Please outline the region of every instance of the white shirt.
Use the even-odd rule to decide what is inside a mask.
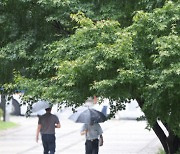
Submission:
[[[81,130],[81,132],[87,130],[86,138],[87,140],[91,140],[98,139],[100,134],[101,136],[103,132],[101,127],[98,123],[94,123],[93,125],[88,124],[84,124]]]

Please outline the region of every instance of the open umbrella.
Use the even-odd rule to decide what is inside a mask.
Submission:
[[[38,101],[32,105],[32,112],[37,112],[41,110],[43,110],[52,106],[49,104],[49,102],[41,100],[39,101]]]
[[[103,122],[107,120],[106,116],[101,112],[91,108],[87,108],[76,112],[69,117],[69,119],[77,123],[84,123],[88,124],[93,123],[99,123]]]

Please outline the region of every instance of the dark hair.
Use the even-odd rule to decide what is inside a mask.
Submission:
[[[47,111],[51,111],[52,108],[50,107],[45,109]]]

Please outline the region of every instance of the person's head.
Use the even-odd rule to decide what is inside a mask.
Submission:
[[[51,112],[52,108],[50,107],[45,109],[46,111],[47,112]]]

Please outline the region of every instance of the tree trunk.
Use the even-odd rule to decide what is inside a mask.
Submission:
[[[156,122],[153,127],[153,129],[155,133],[159,139],[166,153],[167,154],[174,154],[179,150],[180,146],[180,138],[176,135],[173,134],[171,130],[168,129],[169,134],[168,137],[167,137],[162,129],[159,125],[158,122]]]
[[[175,154],[179,149],[180,151],[180,138],[176,135],[174,135],[172,131],[169,128],[167,124],[165,125],[163,124],[167,130],[169,134],[168,137],[166,135],[164,131],[160,126],[157,121],[156,121],[152,128],[155,133],[159,139],[163,147],[165,152],[167,153],[165,154]],[[143,105],[144,105],[144,101],[140,100],[142,99],[137,99],[137,101],[141,109],[142,109]],[[148,121],[148,117],[146,117],[147,119]],[[145,112],[144,114],[146,115]]]
[[[169,135],[167,139],[169,150],[169,154],[174,154],[179,150],[180,146],[180,138],[176,135],[172,134],[174,133],[169,133]]]
[[[155,133],[159,139],[166,153],[169,154],[168,150],[169,152],[169,150],[167,142],[167,138],[164,132],[160,126],[159,125],[157,121],[156,122],[153,127],[153,129]]]
[[[3,121],[6,121],[6,104],[5,95],[3,94],[1,94],[1,107],[3,111]]]

